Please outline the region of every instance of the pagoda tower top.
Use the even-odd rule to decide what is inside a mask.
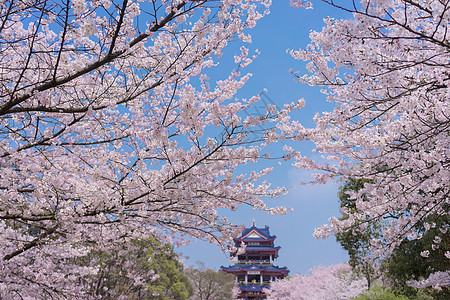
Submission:
[[[258,228],[256,227],[254,222],[253,221],[253,226],[249,228],[244,229],[242,232],[240,237],[236,238],[234,238],[234,242],[238,248],[242,242],[246,244],[247,245],[254,245],[258,242],[263,243],[257,245],[262,245],[273,246],[273,242],[276,238],[276,236],[271,236],[270,233],[268,225],[262,228]]]

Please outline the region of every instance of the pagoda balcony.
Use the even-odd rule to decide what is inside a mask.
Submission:
[[[265,260],[244,260],[235,262],[237,264],[242,265],[251,264],[268,265],[273,265],[273,261]]]
[[[261,285],[260,282],[255,282],[256,284],[264,286],[270,286],[271,282],[270,284],[270,281],[264,281]],[[239,281],[238,284],[239,286],[243,286],[251,284],[252,282],[245,283],[245,281]]]

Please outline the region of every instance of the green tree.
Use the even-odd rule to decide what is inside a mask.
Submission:
[[[437,271],[445,271],[450,269],[450,264],[444,253],[450,250],[450,239],[447,232],[443,232],[441,228],[449,228],[448,216],[433,215],[416,223],[414,233],[423,236],[419,239],[404,239],[388,256],[381,258],[381,276],[388,281],[388,285],[399,294],[405,295],[410,299],[426,299],[430,296],[434,299],[450,299],[449,289],[443,286],[442,290],[413,288],[408,285],[409,281],[422,279]],[[370,250],[370,241],[375,238],[382,238],[381,234],[384,224],[384,220],[367,220],[367,228],[365,232],[356,231],[349,231],[335,235],[336,239],[349,254],[349,263],[355,271],[366,277],[369,290],[378,276],[373,262],[377,259]],[[363,188],[365,184],[371,182],[364,179],[349,179],[341,186],[338,195],[342,212],[341,220],[347,219],[349,214],[358,212],[355,202],[350,196],[351,192],[356,192]],[[425,251],[434,252],[430,257],[424,257],[420,254]]]
[[[446,271],[450,269],[450,261],[445,257],[445,253],[450,250],[450,238],[447,232],[443,232],[438,228],[448,228],[449,225],[448,218],[444,216],[433,215],[416,224],[417,233],[422,235],[421,239],[405,240],[398,246],[394,250],[383,262],[383,269],[386,277],[392,280],[393,287],[401,291],[405,294],[411,297],[416,297],[418,290],[408,286],[408,281],[417,280],[428,277],[432,273],[440,271]],[[450,291],[448,287],[442,287],[442,290],[430,289],[421,289],[423,293],[432,295],[433,299],[450,299]],[[424,257],[426,251],[433,252],[434,255],[429,255],[429,257]],[[429,226],[428,230],[424,229]]]
[[[354,300],[433,300],[438,299],[433,294],[432,289],[416,289],[416,293],[414,295],[408,294],[403,294],[400,290],[393,288],[388,288],[381,286],[377,286],[365,292],[359,296],[351,299]]]
[[[235,277],[231,274],[206,268],[202,262],[197,262],[198,267],[189,266],[185,268],[185,272],[194,288],[194,293],[193,300],[228,300],[233,298],[232,292],[235,282]]]
[[[350,265],[356,273],[366,278],[368,285],[369,290],[377,277],[377,273],[374,267],[375,258],[370,250],[370,243],[371,239],[380,237],[381,235],[382,222],[377,221],[375,222],[367,220],[367,227],[365,232],[355,231],[350,230],[342,233],[336,234],[336,239],[340,244],[342,248],[348,252]],[[350,192],[356,192],[363,188],[365,183],[369,183],[370,181],[363,179],[353,179],[351,178],[342,185],[339,190],[338,197],[340,201],[340,206],[342,213],[340,220],[345,220],[349,218],[349,213],[356,213],[358,210],[355,203],[355,200],[350,197]]]
[[[383,287],[379,286],[380,287],[373,288],[367,291],[359,296],[355,298],[352,299],[354,300],[407,300],[409,299],[405,296],[396,294],[393,290]]]
[[[173,250],[173,246],[159,242],[153,238],[141,241],[136,240],[120,249],[113,252],[98,251],[90,253],[87,257],[83,258],[83,263],[97,266],[100,270],[95,278],[91,278],[83,284],[89,285],[92,296],[100,297],[103,299],[116,299],[121,296],[125,296],[129,299],[189,300],[193,293],[192,287],[187,277],[183,272],[183,264],[178,260],[178,256]]]

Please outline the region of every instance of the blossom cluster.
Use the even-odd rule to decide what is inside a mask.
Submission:
[[[243,46],[229,77],[213,82],[208,78],[206,70],[214,67],[224,48],[230,40],[252,41],[246,31],[268,12],[271,0],[231,0],[219,1],[155,0],[151,1],[81,0],[67,1],[45,0],[41,1],[4,1],[0,3],[0,95],[0,274],[0,298],[87,298],[89,289],[77,283],[80,279],[94,276],[98,270],[78,264],[79,259],[94,251],[107,251],[129,245],[132,240],[153,237],[167,243],[185,243],[184,236],[206,239],[222,246],[241,229],[218,215],[218,208],[234,208],[243,203],[271,213],[285,213],[283,208],[268,209],[262,200],[266,197],[276,197],[285,193],[284,188],[273,187],[262,179],[271,169],[245,173],[239,166],[255,162],[262,158],[261,150],[268,142],[258,126],[276,118],[278,112],[270,111],[256,118],[240,113],[259,100],[257,96],[248,100],[235,98],[235,94],[252,75],[241,72],[255,57]],[[136,285],[146,284],[137,276]]]
[[[327,266],[320,266],[310,269],[311,275],[304,275],[296,274],[291,278],[273,282],[267,294],[267,300],[279,300],[283,299],[290,300],[321,300],[325,299],[334,300],[341,300],[350,299],[356,297],[367,289],[367,281],[360,278],[352,272],[352,268],[346,263]]]
[[[450,186],[448,180],[450,176],[450,97],[449,38],[450,10],[447,1],[431,0],[383,0],[361,1],[360,5],[337,4],[333,1],[323,1],[353,14],[352,18],[344,20],[325,18],[325,27],[319,32],[310,32],[311,43],[304,49],[287,51],[293,58],[307,62],[306,68],[311,74],[293,73],[297,81],[314,86],[320,86],[328,101],[336,104],[334,111],[318,114],[315,118],[316,127],[301,131],[301,137],[313,141],[317,151],[327,158],[327,163],[321,163],[293,151],[291,154],[299,168],[320,170],[315,179],[315,183],[323,183],[329,180],[366,179],[365,187],[350,195],[355,200],[356,208],[345,221],[330,217],[329,223],[316,230],[316,237],[327,237],[333,234],[346,231],[365,231],[368,222],[382,222],[388,224],[383,230],[382,238],[372,241],[374,254],[382,255],[391,251],[405,239],[418,239],[430,228],[422,224],[435,216],[448,216]],[[423,256],[434,255],[443,239],[436,237],[431,249],[424,249]],[[448,230],[449,222],[444,222],[439,229],[443,233]]]

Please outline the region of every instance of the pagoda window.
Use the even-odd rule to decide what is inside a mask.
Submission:
[[[259,246],[260,244],[260,242],[248,242],[248,245],[251,246]]]

